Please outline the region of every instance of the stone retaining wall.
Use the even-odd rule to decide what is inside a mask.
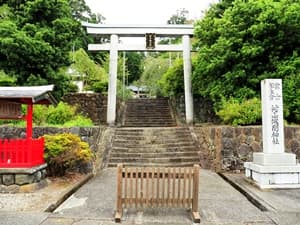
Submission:
[[[197,123],[209,123],[216,124],[220,122],[219,118],[216,115],[213,110],[213,105],[211,101],[202,97],[193,96],[194,112],[194,122]],[[171,98],[171,102],[172,106],[176,111],[177,116],[179,119],[181,123],[185,123],[185,100],[183,94],[182,96],[178,96]]]
[[[77,106],[77,111],[88,117],[92,120],[95,125],[106,124],[107,118],[107,96],[99,93],[71,93],[66,95],[61,99],[65,102],[71,105]],[[121,123],[122,118],[122,114],[124,107],[124,105],[121,100],[117,98],[116,105],[116,121],[117,123]]]
[[[78,112],[80,112],[91,119],[95,125],[99,125],[101,123],[106,123],[107,101],[107,96],[103,95],[99,93],[71,93],[67,95],[65,95],[62,99],[63,101],[71,105],[76,105],[77,107]]]
[[[42,136],[46,134],[69,133],[72,133],[78,135],[81,139],[82,140],[88,143],[89,143],[90,147],[93,151],[96,151],[96,148],[97,142],[100,137],[102,133],[106,128],[104,126],[98,127],[100,126],[96,126],[92,127],[77,127],[67,128],[45,127],[34,127],[33,130],[33,138],[37,138]],[[7,126],[0,126],[0,139],[7,139],[26,138],[26,128],[22,128]]]
[[[224,170],[243,170],[243,163],[246,161],[252,161],[253,152],[262,152],[262,135],[261,126],[234,127],[222,126],[215,126],[213,127],[195,127],[194,129],[195,133],[198,138],[199,145],[201,150],[200,153],[201,165],[205,168],[213,169],[217,171]],[[285,128],[285,151],[295,153],[299,161],[300,157],[300,126],[289,126]]]

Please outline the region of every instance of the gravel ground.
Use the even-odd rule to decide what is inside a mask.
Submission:
[[[48,178],[48,185],[41,189],[35,191],[31,193],[20,193],[12,194],[0,193],[0,212],[44,212],[50,205],[54,204],[75,185],[79,182],[86,177],[86,175],[76,174],[70,174],[66,176],[61,178]]]

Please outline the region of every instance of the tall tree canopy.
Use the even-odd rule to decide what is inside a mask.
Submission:
[[[143,66],[142,62],[145,57],[143,54],[144,53],[136,52],[129,52],[125,54],[127,59],[126,62],[126,66],[129,72],[128,83],[132,83],[133,81],[137,81],[141,76],[143,72]]]
[[[80,34],[81,27],[80,22],[75,20],[72,16],[72,11],[67,0],[29,0],[25,1],[19,0],[6,0],[0,7],[0,70],[2,70],[8,75],[16,78],[19,85],[30,85],[52,83],[56,85],[56,95],[60,96],[68,89],[69,79],[59,69],[70,64],[69,55],[73,43]]]
[[[289,113],[288,119],[291,121],[300,121],[300,23],[300,7],[299,0],[280,0],[276,1],[272,0],[235,0],[234,2],[227,0],[220,3],[209,10],[204,18],[195,24],[195,37],[197,41],[196,46],[199,50],[193,76],[193,83],[194,93],[209,97],[217,103],[224,97],[226,98],[233,97],[239,99],[247,99],[259,96],[260,92],[260,81],[267,78],[282,78],[284,87],[284,102]]]

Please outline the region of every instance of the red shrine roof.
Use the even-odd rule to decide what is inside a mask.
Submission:
[[[25,104],[56,104],[57,102],[53,95],[52,96],[51,91],[53,91],[54,85],[48,85],[44,86],[35,86],[13,87],[0,87],[0,101],[7,101]]]

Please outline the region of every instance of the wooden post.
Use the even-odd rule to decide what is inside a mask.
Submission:
[[[122,211],[122,176],[123,164],[118,164],[117,167],[117,207],[115,217],[115,222],[121,223]]]
[[[193,185],[193,189],[192,206],[192,218],[195,223],[200,223],[200,217],[198,209],[198,201],[199,183],[199,169],[200,169],[199,165],[194,165],[194,170]]]

